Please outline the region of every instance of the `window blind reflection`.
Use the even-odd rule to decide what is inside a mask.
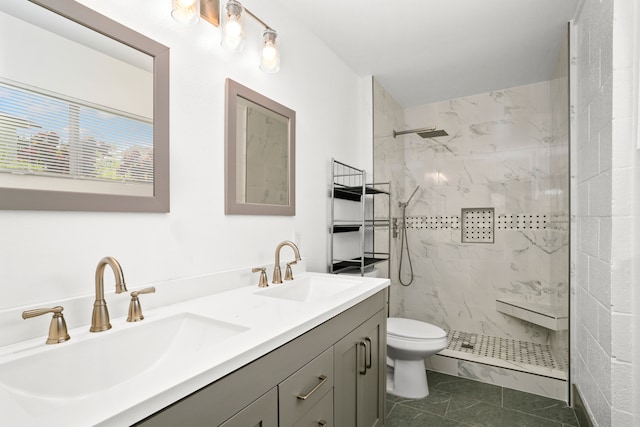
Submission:
[[[35,89],[0,82],[0,173],[60,177],[93,181],[153,184],[153,129],[152,120],[94,105],[81,101]]]

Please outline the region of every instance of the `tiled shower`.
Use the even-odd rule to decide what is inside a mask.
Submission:
[[[448,348],[427,362],[430,369],[566,400],[568,387],[569,167],[568,149],[569,133],[567,47],[565,43],[550,80],[426,105],[402,108],[374,78],[374,181],[392,183],[392,213],[400,227],[406,226],[411,265],[405,252],[400,273],[407,283],[412,268],[415,281],[407,288],[399,283],[400,238],[392,238],[390,315],[422,320],[439,326],[448,331],[450,343]],[[393,137],[393,131],[429,127],[445,130],[449,135],[425,140],[416,134]],[[405,225],[398,203],[405,201],[419,185],[418,191],[407,208]]]

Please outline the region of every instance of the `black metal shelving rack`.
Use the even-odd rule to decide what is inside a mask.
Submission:
[[[387,239],[387,246],[381,251],[376,249],[374,233],[367,234],[367,230],[386,229],[387,235],[390,230],[390,183],[366,183],[366,171],[332,159],[332,169],[330,194],[331,202],[330,235],[330,258],[329,273],[358,272],[363,275],[377,263],[388,261],[390,256],[390,235]],[[356,256],[343,259],[335,257],[336,234],[349,233],[359,240],[359,252]],[[344,200],[360,203],[359,218],[337,219],[336,210],[336,200]],[[372,204],[372,211],[369,218],[366,209],[368,203]],[[376,198],[385,198],[383,202],[374,204]],[[371,241],[367,242],[368,237]]]

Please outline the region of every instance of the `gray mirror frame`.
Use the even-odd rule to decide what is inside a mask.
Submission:
[[[272,215],[295,216],[295,132],[296,112],[232,80],[227,77],[226,82],[225,156],[225,214],[252,215]],[[236,114],[238,97],[243,98],[288,118],[289,158],[288,173],[289,183],[289,205],[275,205],[244,203],[236,202],[236,176],[237,168],[236,163],[237,145],[237,119]]]
[[[105,194],[5,188],[0,188],[0,209],[5,210],[96,211],[125,212],[170,212],[169,184],[169,48],[108,18],[89,8],[72,0],[28,0],[33,3],[153,57],[154,79],[153,121],[154,143],[154,186],[153,195],[148,197]]]

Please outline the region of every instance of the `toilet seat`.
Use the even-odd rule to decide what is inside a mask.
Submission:
[[[387,335],[391,337],[407,340],[436,340],[446,338],[447,334],[444,330],[434,325],[420,321],[411,319],[391,317],[387,319]]]

